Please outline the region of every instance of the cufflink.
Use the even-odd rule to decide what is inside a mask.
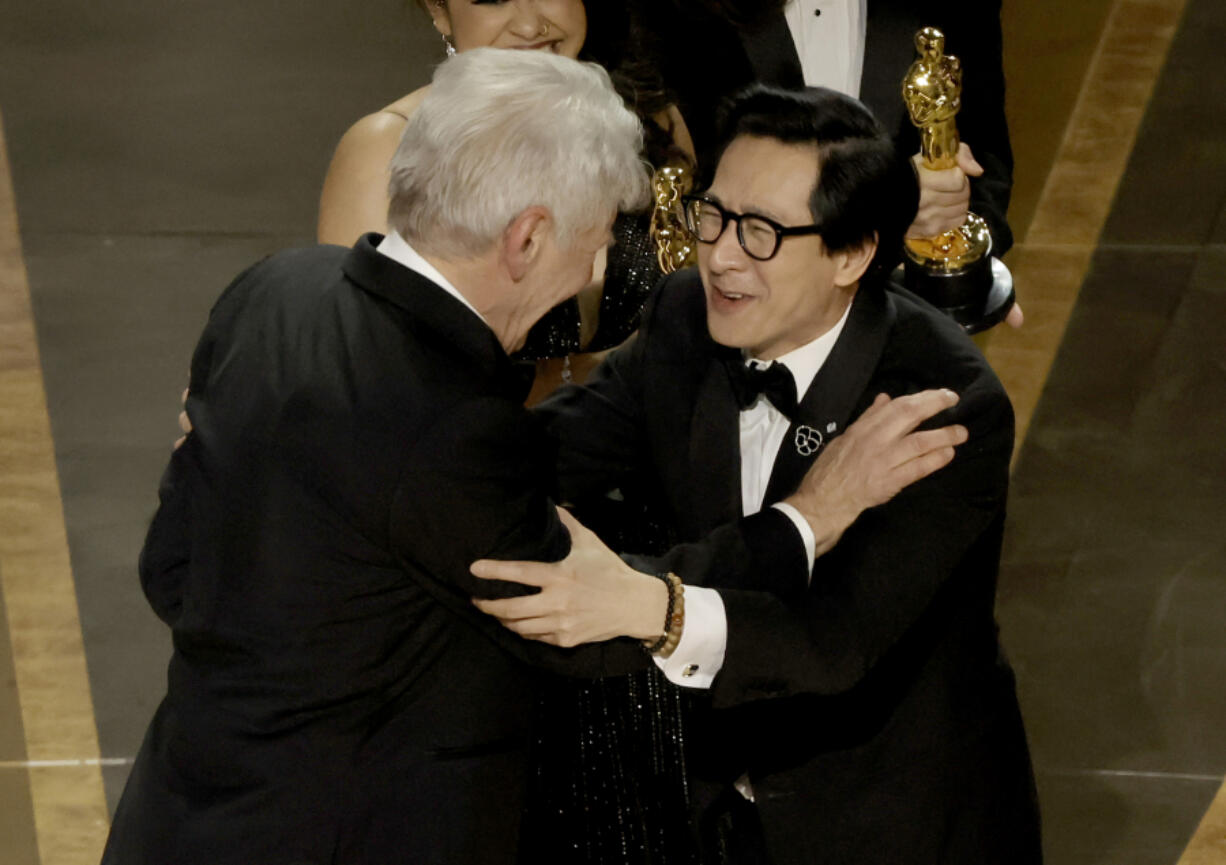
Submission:
[[[689,678],[696,674],[699,670],[699,665],[695,664],[690,664],[683,668],[682,675],[683,678]]]

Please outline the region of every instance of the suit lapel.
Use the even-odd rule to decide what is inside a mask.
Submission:
[[[784,14],[782,10],[773,13],[757,16],[758,20],[745,27],[742,32],[742,44],[753,69],[756,80],[772,85],[795,89],[804,87],[803,72],[798,54]]]
[[[689,430],[689,476],[692,489],[686,509],[694,521],[691,528],[704,533],[713,527],[741,516],[741,470],[739,436],[739,410],[726,369],[720,359],[720,348],[712,356],[698,390]]]
[[[876,286],[862,286],[856,295],[844,329],[829,356],[800,402],[796,414],[778,453],[764,499],[764,506],[769,506],[791,494],[824,446],[853,420],[852,413],[863,398],[864,392],[883,352],[894,315],[884,290]]]
[[[868,0],[865,35],[865,48],[860,93],[860,98],[874,113],[887,131],[895,137],[908,131],[910,124],[902,98],[902,80],[915,57],[913,45],[915,33],[925,25],[935,25],[940,22],[924,19],[916,5],[898,0]]]
[[[376,244],[382,239],[376,234],[368,234],[359,239],[343,263],[344,272],[358,287],[385,300],[401,309],[422,338],[432,339],[443,349],[454,355],[457,362],[470,364],[475,372],[521,403],[531,387],[534,369],[526,370],[510,360],[492,330],[458,300],[430,280],[377,251]]]

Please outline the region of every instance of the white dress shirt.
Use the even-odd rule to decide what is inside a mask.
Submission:
[[[656,664],[673,683],[693,688],[709,688],[723,664],[727,641],[727,617],[719,592],[713,589],[686,585],[685,590],[685,620],[681,640],[668,659],[654,658]],[[750,516],[761,510],[765,493],[777,455],[790,425],[789,418],[774,407],[766,397],[760,396],[754,404],[741,411],[739,419],[743,516]],[[777,359],[793,376],[799,401],[807,391],[828,357],[844,327],[850,311],[850,303],[839,321],[823,335]],[[816,543],[811,527],[796,509],[786,502],[771,505],[786,514],[796,527],[806,549],[810,573],[814,564]],[[769,363],[747,358],[747,364],[766,367]]]
[[[858,98],[862,76],[866,28],[867,0],[788,0],[784,12],[800,61],[806,85],[829,87]]]

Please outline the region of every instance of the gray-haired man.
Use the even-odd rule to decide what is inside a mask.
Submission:
[[[514,861],[533,697],[533,664],[586,676],[631,668],[645,661],[631,640],[570,654],[524,642],[474,610],[467,596],[480,590],[467,565],[483,555],[559,559],[570,542],[542,488],[548,470],[541,435],[522,407],[525,382],[508,357],[540,315],[587,283],[616,211],[646,201],[639,126],[599,69],[545,53],[473,50],[444,64],[392,163],[392,232],[364,237],[352,250],[326,246],[276,254],[241,274],[217,303],[193,358],[188,411],[195,430],[172,458],[142,559],[142,580],[153,607],[174,631],[167,694],[154,717],[116,814],[103,862],[202,865],[297,863],[493,863]],[[626,588],[664,595],[658,580],[644,576]]]

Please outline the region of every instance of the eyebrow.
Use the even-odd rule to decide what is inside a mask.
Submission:
[[[755,215],[767,218],[777,223],[781,226],[787,227],[789,220],[767,209],[757,208],[754,208],[743,211],[743,215]],[[720,197],[708,190],[702,194],[727,209],[730,209]]]

